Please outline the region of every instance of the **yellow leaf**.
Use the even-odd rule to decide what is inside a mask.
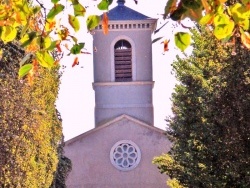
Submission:
[[[250,49],[250,36],[249,32],[241,32],[241,40],[245,47],[249,49]]]
[[[68,20],[73,29],[77,32],[80,28],[80,24],[78,18],[72,15],[68,15]]]
[[[1,38],[5,44],[6,43],[14,40],[17,34],[17,32],[16,28],[9,26],[4,26],[3,28],[2,26]]]

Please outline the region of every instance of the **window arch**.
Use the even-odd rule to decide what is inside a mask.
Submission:
[[[123,40],[123,39],[115,43],[114,48],[114,64],[115,70],[114,68],[115,74],[115,81],[117,82],[121,82],[132,81],[132,50],[131,45],[127,40]]]

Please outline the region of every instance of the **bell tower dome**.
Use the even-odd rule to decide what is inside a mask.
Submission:
[[[109,21],[108,25],[109,29],[109,33],[106,35],[103,34],[101,22],[95,29],[93,37],[93,46],[95,50],[93,55],[94,69],[94,79],[93,88],[95,92],[95,126],[97,127],[110,120],[124,114],[128,115],[153,126],[154,122],[152,92],[154,83],[152,79],[152,43],[151,36],[152,32],[155,28],[157,20],[148,17],[125,6],[125,0],[117,0],[118,5],[107,13]]]

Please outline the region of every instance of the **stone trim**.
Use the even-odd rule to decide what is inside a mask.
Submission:
[[[117,122],[123,120],[121,119],[126,119],[135,123],[141,126],[151,130],[157,132],[164,137],[165,137],[165,135],[166,131],[161,129],[157,127],[152,126],[142,121],[128,115],[124,114],[103,123],[99,126],[90,130],[75,137],[70,139],[65,142],[65,145],[69,145],[75,142],[76,141],[81,139],[89,135],[89,134],[93,134],[95,132],[103,129],[116,123]]]
[[[154,84],[154,81],[137,81],[133,82],[98,82],[92,83],[93,90],[94,89],[96,88],[94,87],[109,86],[127,86],[125,85],[129,86],[144,85],[152,85],[153,88]]]
[[[110,108],[144,108],[153,107],[153,105],[151,104],[96,104],[96,108],[100,108],[98,109],[103,108],[101,109]]]
[[[119,170],[124,171],[129,171],[137,167],[140,162],[141,158],[141,152],[139,148],[135,143],[130,140],[121,140],[114,144],[110,151],[110,160],[113,166]]]
[[[151,30],[154,25],[155,24],[149,23],[119,23],[121,24],[118,23],[114,24],[109,24],[108,27],[109,30],[124,30],[122,31],[126,30],[133,29],[139,30],[137,29],[149,29]],[[101,24],[99,25],[94,29],[98,30],[102,30],[102,25]]]

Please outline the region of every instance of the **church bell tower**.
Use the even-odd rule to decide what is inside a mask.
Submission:
[[[124,114],[128,115],[153,126],[154,125],[152,91],[154,84],[152,77],[152,45],[151,36],[152,32],[155,28],[157,20],[148,17],[125,6],[125,0],[117,0],[118,5],[107,13],[109,21],[108,25],[109,29],[109,33],[104,36],[101,23],[94,31],[93,40],[94,55],[93,53],[94,69],[94,79],[93,88],[95,92],[95,128],[110,120]]]

